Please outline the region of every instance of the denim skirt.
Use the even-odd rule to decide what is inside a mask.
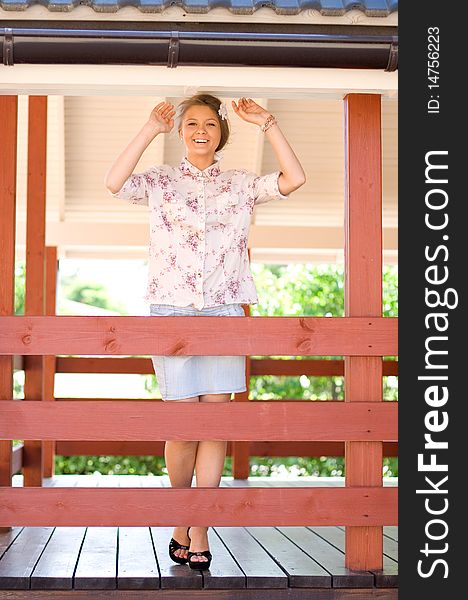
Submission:
[[[246,356],[166,356],[151,356],[155,373],[163,401],[179,400],[203,394],[237,393],[246,391],[246,379],[245,375],[246,361]],[[182,307],[166,304],[150,304],[150,316],[244,316],[244,311],[241,304],[236,303],[204,308],[200,310],[193,307]]]

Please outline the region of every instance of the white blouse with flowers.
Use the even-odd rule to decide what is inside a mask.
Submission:
[[[289,199],[278,190],[279,171],[261,176],[243,169],[221,171],[219,167],[220,156],[215,154],[215,163],[203,170],[199,170],[184,157],[177,168],[166,165],[153,166],[141,173],[132,174],[118,192],[109,194],[132,203],[150,206],[150,237],[148,283],[144,300],[149,303],[170,304],[183,307],[191,306],[197,309],[232,303],[254,304],[259,301],[250,269],[247,245],[251,216],[255,205],[274,199]]]

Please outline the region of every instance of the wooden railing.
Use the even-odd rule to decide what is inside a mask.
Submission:
[[[92,441],[108,440],[133,441],[204,439],[283,441],[395,441],[397,437],[397,402],[305,402],[289,401],[206,404],[148,402],[142,401],[78,401],[43,402],[6,400],[2,402],[1,439]],[[233,317],[160,317],[0,317],[0,353],[13,354],[105,353],[178,354],[241,354],[246,347],[252,354],[303,355],[305,351],[313,355],[394,355],[396,351],[396,319],[277,317],[246,317],[240,320]],[[344,525],[396,525],[396,489],[363,486],[358,488],[313,490],[313,503],[310,489],[277,489],[266,499],[264,490],[249,489],[241,490],[209,489],[190,490],[190,520],[186,508],[187,490],[167,489],[129,491],[77,489],[2,488],[0,492],[0,525],[102,525],[106,524],[135,525],[150,524],[162,526],[174,523],[200,525],[282,524],[289,525],[304,523]]]
[[[159,317],[52,317],[55,297],[45,284],[46,264],[52,264],[45,254],[45,174],[47,97],[31,97],[29,102],[26,285],[25,317],[2,316],[13,314],[14,278],[17,96],[0,97],[0,137],[4,146],[0,167],[0,238],[2,245],[0,268],[0,390],[1,407],[0,439],[24,439],[23,458],[25,488],[10,488],[12,464],[11,442],[0,442],[0,526],[23,525],[227,525],[346,525],[345,565],[351,569],[382,569],[382,525],[397,525],[397,488],[382,488],[383,443],[397,441],[397,402],[382,402],[383,356],[397,356],[397,320],[382,317],[382,260],[381,103],[379,94],[348,94],[344,99],[345,127],[345,318],[281,317]],[[43,449],[58,439],[70,442],[118,441],[124,443],[150,442],[172,439],[214,439],[245,442],[304,443],[309,441],[345,444],[346,488],[193,488],[131,489],[41,488]],[[135,401],[53,401],[50,361],[62,354],[111,356],[173,354],[183,355],[344,356],[345,402],[247,401],[246,394],[233,403],[171,403]],[[25,401],[12,401],[12,355],[28,356],[25,384]],[[248,450],[245,443],[237,455],[245,459]]]
[[[49,477],[54,475],[54,454],[67,456],[86,455],[131,456],[164,456],[164,441],[66,441],[60,440],[48,443],[53,444],[48,454],[44,458],[44,475]],[[150,358],[130,357],[119,358],[109,357],[59,357],[50,365],[54,373],[111,374],[137,374],[146,375],[153,374],[152,362]],[[247,356],[251,376],[260,376],[269,375],[295,377],[303,375],[314,377],[324,376],[328,377],[344,375],[344,360],[303,359],[299,360],[289,359],[251,358]],[[343,457],[345,453],[345,442],[316,441],[286,442],[253,440],[248,443],[247,460],[252,456],[279,457],[290,457],[294,456],[309,457],[328,456]],[[383,376],[398,376],[398,361],[386,360],[383,364]],[[383,442],[383,457],[398,457],[398,442]],[[63,398],[53,397],[54,401],[105,401],[118,402],[124,400],[116,398]],[[21,451],[22,446],[16,446],[12,474],[20,472],[22,468]],[[28,369],[28,356],[17,356],[14,362],[15,370]],[[236,441],[227,443],[227,457],[235,454]],[[161,398],[152,398],[147,401],[158,402]],[[283,402],[302,401],[299,399],[288,399]],[[236,469],[232,474],[236,479]]]

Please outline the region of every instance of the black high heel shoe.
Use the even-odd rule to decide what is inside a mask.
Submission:
[[[169,555],[171,559],[175,562],[179,564],[187,564],[188,559],[181,556],[178,556],[173,553],[177,550],[189,550],[189,546],[183,545],[178,542],[172,537],[169,543]],[[188,536],[189,527],[187,530],[187,535],[190,540],[190,536]]]
[[[201,570],[205,570],[209,569],[212,560],[212,556],[209,550],[206,551],[188,552],[188,562],[191,569]],[[206,561],[191,561],[191,557],[196,555],[199,556],[203,556],[209,559]]]
[[[212,555],[209,550],[205,550],[207,551],[188,552],[188,563],[191,569],[200,570],[205,570],[209,569],[212,559]],[[191,557],[196,555],[199,556],[205,556],[208,560],[206,561],[190,561]],[[191,539],[189,535],[189,539]],[[187,534],[188,536],[188,529]]]

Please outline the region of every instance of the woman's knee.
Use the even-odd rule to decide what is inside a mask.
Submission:
[[[198,441],[178,440],[169,440],[165,442],[165,445],[170,447],[177,448],[178,453],[185,451],[191,451],[196,448],[199,442]]]
[[[197,395],[198,396],[184,398],[180,399],[170,400],[166,400],[166,402],[199,402],[199,398],[201,398]]]
[[[200,402],[230,402],[231,398],[231,393],[225,394],[227,393],[223,394],[206,394],[200,395]]]

